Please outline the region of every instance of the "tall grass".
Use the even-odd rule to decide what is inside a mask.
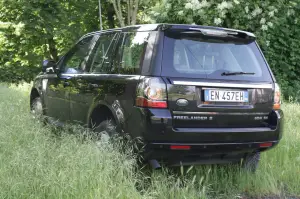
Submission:
[[[134,159],[125,156],[113,149],[111,145],[104,143],[94,143],[87,140],[83,142],[78,136],[65,133],[58,137],[54,136],[51,129],[44,127],[30,116],[28,108],[28,94],[17,92],[14,90],[1,88],[0,93],[1,98],[0,107],[0,123],[1,121],[0,133],[0,198],[140,198],[140,194],[136,190],[135,186],[137,178],[133,169]]]
[[[79,129],[71,134],[66,130],[60,131],[43,125],[32,118],[29,112],[28,86],[8,88],[0,85],[0,198],[181,198],[262,198],[266,196],[275,196],[282,198],[293,196],[300,196],[300,105],[294,104],[284,104],[285,118],[285,128],[283,140],[275,149],[263,153],[260,166],[256,174],[245,173],[237,167],[229,166],[200,166],[188,169],[180,168],[176,170],[146,171],[142,172],[140,168],[136,166],[136,160],[130,152],[123,153],[118,150],[118,145],[104,142],[94,142],[83,138],[79,135],[85,131]],[[61,132],[58,136],[57,131]]]

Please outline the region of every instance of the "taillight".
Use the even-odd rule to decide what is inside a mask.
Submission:
[[[275,85],[274,100],[273,109],[278,110],[280,109],[281,105],[281,97],[280,88],[278,84],[276,82]]]
[[[162,79],[160,78],[152,77],[148,77],[150,78],[144,78],[139,84],[137,88],[136,106],[140,107],[161,108],[167,108],[167,102],[166,85]]]

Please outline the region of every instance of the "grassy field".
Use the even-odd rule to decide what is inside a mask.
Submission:
[[[300,105],[292,104],[284,104],[285,118],[285,126],[284,137],[278,147],[263,154],[260,166],[256,174],[245,173],[236,167],[222,166],[199,166],[189,170],[169,171],[165,169],[152,172],[143,173],[135,165],[135,159],[130,152],[122,153],[117,150],[117,146],[102,142],[98,143],[82,139],[81,134],[83,130],[71,131],[60,131],[45,127],[37,121],[33,119],[29,113],[28,87],[14,87],[8,88],[0,84],[0,198],[91,198],[176,198],[180,199],[207,198],[300,198]]]

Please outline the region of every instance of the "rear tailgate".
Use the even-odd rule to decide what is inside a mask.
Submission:
[[[191,142],[245,142],[275,140],[277,139],[277,132],[268,125],[274,121],[271,119],[273,107],[274,93],[274,80],[264,58],[255,41],[255,38],[250,35],[242,33],[213,30],[211,36],[208,29],[198,31],[194,28],[191,30],[174,30],[170,29],[165,31],[164,40],[163,58],[161,68],[161,74],[167,86],[168,107],[172,115],[172,127],[162,139],[171,140],[178,143],[182,141]]]

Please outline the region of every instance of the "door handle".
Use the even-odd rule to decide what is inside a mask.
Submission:
[[[70,86],[70,83],[68,81],[64,81],[63,84],[64,87]]]

